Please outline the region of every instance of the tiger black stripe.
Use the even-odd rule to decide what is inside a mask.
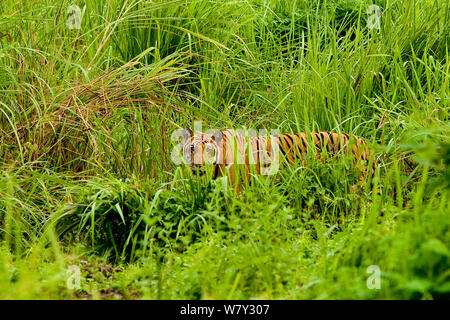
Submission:
[[[287,147],[286,152],[290,161],[293,161],[294,159],[291,151],[293,148],[293,141],[287,134],[283,134],[282,137],[288,146]]]
[[[295,134],[294,133],[293,138],[295,141],[295,145],[294,149],[297,156],[297,157],[301,157],[302,153],[302,149],[301,149],[300,145],[303,145],[302,144],[301,140],[297,134]]]
[[[330,137],[332,148],[332,152],[336,152],[337,151],[336,148],[336,141],[334,139],[334,134],[332,133],[330,133],[329,137],[330,135]]]
[[[323,131],[321,131],[320,134],[321,140],[322,138],[321,143],[322,146],[321,147],[323,150],[323,145],[326,144],[325,146],[327,151],[329,152],[330,151],[328,147],[328,142]]]

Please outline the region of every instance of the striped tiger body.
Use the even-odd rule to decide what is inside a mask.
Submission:
[[[234,184],[235,173],[232,166],[243,166],[246,175],[249,180],[253,164],[256,174],[271,174],[270,170],[282,163],[285,158],[288,163],[300,163],[305,166],[306,154],[310,151],[315,152],[316,158],[323,159],[324,154],[333,156],[339,154],[352,155],[356,168],[360,167],[361,176],[363,180],[369,171],[373,176],[375,170],[376,162],[364,140],[357,136],[350,136],[344,133],[336,133],[325,131],[307,133],[303,132],[296,134],[289,133],[272,136],[248,136],[232,130],[225,130],[212,133],[200,133],[190,134],[183,147],[183,153],[192,172],[201,175],[205,174],[207,165],[212,166],[212,177],[216,178],[225,174],[228,167],[230,174],[231,183]]]

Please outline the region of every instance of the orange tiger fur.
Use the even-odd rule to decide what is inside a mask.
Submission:
[[[199,133],[192,134],[185,143],[183,149],[184,155],[188,155],[190,168],[195,173],[202,175],[205,171],[205,164],[213,164],[213,178],[224,175],[228,166],[229,168],[231,184],[234,184],[234,177],[235,173],[232,167],[238,165],[244,165],[246,177],[250,180],[250,164],[255,164],[256,173],[260,174],[268,166],[267,162],[273,155],[272,144],[279,149],[279,154],[291,163],[299,160],[304,165],[308,150],[314,150],[317,158],[321,158],[322,150],[328,154],[335,155],[342,152],[348,156],[350,147],[356,167],[365,162],[361,170],[361,180],[365,179],[368,172],[373,176],[376,166],[375,158],[371,154],[366,142],[360,137],[343,133],[334,133],[326,131],[294,134],[287,133],[278,136],[260,137],[247,137],[230,129],[213,134]],[[367,167],[371,162],[372,168]]]

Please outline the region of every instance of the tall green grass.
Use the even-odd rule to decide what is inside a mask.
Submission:
[[[1,0],[0,9],[0,298],[187,298],[191,299],[266,298],[274,299],[333,298],[448,299],[449,291],[449,119],[449,4],[445,1],[365,1],[361,0],[297,1],[197,1],[193,0],[155,1],[52,1],[22,2]],[[351,192],[356,173],[345,159],[321,163],[311,157],[306,167],[284,167],[276,176],[254,177],[239,194],[224,178],[207,182],[187,175],[169,159],[175,142],[171,141],[172,130],[192,126],[194,120],[201,120],[206,128],[263,128],[291,132],[327,130],[357,134],[367,140],[379,164],[374,180],[357,193]],[[67,8],[73,4],[86,7],[79,30],[67,28]],[[381,271],[381,290],[371,290],[366,286],[367,266],[378,265]],[[79,265],[82,275],[81,288],[73,291],[66,286],[69,265]],[[381,29],[369,29],[367,6],[375,4],[381,8]]]

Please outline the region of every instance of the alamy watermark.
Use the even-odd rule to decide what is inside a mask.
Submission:
[[[373,29],[380,29],[381,27],[381,10],[379,6],[375,5],[372,5],[367,8],[366,12],[370,15],[367,20],[367,25],[368,29],[372,30]]]
[[[67,9],[68,18],[66,24],[68,29],[74,29],[78,30],[81,29],[81,23],[85,13],[87,5],[84,5],[82,10],[78,5],[70,5]],[[379,6],[375,5],[371,5],[367,7],[366,12],[369,16],[367,20],[367,26],[370,30],[375,29],[381,29],[381,10]]]
[[[205,164],[221,165],[242,164],[257,164],[261,165],[261,175],[271,175],[276,174],[279,168],[279,145],[273,140],[280,136],[278,129],[271,130],[270,134],[264,129],[257,130],[253,129],[243,129],[219,131],[220,130],[207,130],[203,133],[201,121],[194,121],[194,132],[184,129],[175,130],[172,134],[171,139],[176,144],[171,153],[171,159],[176,165],[186,164],[192,169]]]
[[[81,23],[86,10],[86,5],[84,5],[83,9],[76,5],[72,5],[67,8],[67,10],[68,18],[66,24],[68,29],[77,29],[77,30],[81,29]]]
[[[81,271],[79,266],[73,265],[68,267],[66,272],[68,276],[66,283],[68,289],[71,290],[77,290],[81,289]]]
[[[82,10],[78,5],[70,5],[67,9],[68,18],[66,24],[69,29],[77,29],[77,30],[81,29],[81,23],[85,13],[87,5],[84,5]],[[379,6],[375,5],[371,5],[367,7],[366,12],[369,16],[367,20],[367,27],[372,30],[373,29],[381,29],[381,10]]]
[[[367,268],[366,272],[371,275],[368,277],[366,282],[367,288],[371,290],[376,289],[381,289],[381,271],[379,266],[377,265],[371,265]]]

